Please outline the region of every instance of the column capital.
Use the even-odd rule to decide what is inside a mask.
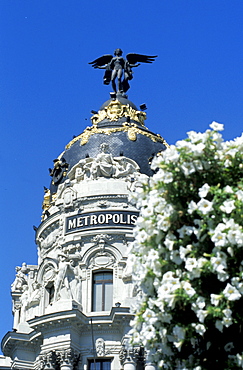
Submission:
[[[76,369],[80,360],[81,357],[79,353],[71,348],[67,348],[57,352],[58,360],[61,369],[68,368],[72,369]]]

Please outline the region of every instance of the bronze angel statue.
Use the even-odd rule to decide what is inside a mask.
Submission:
[[[126,92],[130,87],[128,81],[132,79],[133,75],[132,68],[137,67],[142,63],[152,63],[157,56],[150,56],[133,53],[126,54],[126,60],[122,56],[122,50],[118,48],[114,53],[114,57],[110,54],[102,56],[89,63],[92,67],[106,70],[104,76],[103,81],[107,86],[111,82],[114,92]],[[118,86],[116,86],[116,78],[118,82]]]

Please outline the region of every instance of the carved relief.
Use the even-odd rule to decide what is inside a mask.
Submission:
[[[39,283],[35,282],[33,282],[32,287],[32,292],[31,290],[28,299],[28,307],[30,307],[38,305],[40,301],[41,295],[41,285]]]
[[[48,261],[45,265],[42,277],[42,282],[43,280],[44,284],[46,284],[50,281],[53,281],[56,274],[55,267],[54,269],[53,263],[49,262]]]
[[[103,338],[97,338],[95,343],[96,351],[97,356],[105,356],[105,342]]]
[[[133,362],[133,363],[141,366],[141,368],[144,368],[145,360],[144,348],[139,346],[133,347],[128,344],[128,343],[124,343],[120,351],[119,356],[120,361],[123,367],[126,363],[127,362]]]
[[[68,349],[59,350],[59,351],[54,350],[46,352],[43,353],[39,355],[39,357],[37,361],[36,368],[37,370],[48,369],[59,369],[65,366],[65,365],[70,366],[71,366],[73,370],[79,369],[78,368],[78,364],[81,358],[81,355],[77,352],[70,348],[66,348]]]
[[[73,188],[71,183],[69,179],[66,180],[66,181],[58,186],[58,189],[56,195],[56,200],[55,198],[56,203],[54,204],[59,204],[60,202],[60,201],[58,202],[59,199],[63,199],[63,202],[65,207],[72,207],[74,202],[75,199],[76,201],[77,195],[77,191]]]
[[[92,257],[89,263],[89,268],[98,267],[96,268],[101,268],[112,267],[116,261],[114,257],[111,253],[107,252],[98,252],[98,254],[97,252],[93,258]]]
[[[89,260],[88,267],[92,269],[92,268],[96,267],[97,268],[102,268],[111,267],[115,264],[116,260],[116,259],[113,254],[108,251],[104,250],[107,243],[109,245],[108,241],[110,241],[114,238],[106,234],[99,234],[94,237],[90,240],[93,242],[99,247],[99,251],[95,253],[91,259]]]
[[[44,258],[43,257],[47,252],[49,250],[54,247],[57,243],[59,235],[59,228],[57,228],[52,231],[45,237],[44,236],[39,237],[37,241],[40,247],[40,258]]]
[[[109,240],[110,242],[113,238],[110,236],[106,234],[97,234],[96,236],[91,239],[91,241],[98,245],[100,249],[100,252],[104,252],[105,245],[107,242],[107,245]]]
[[[110,153],[108,144],[102,143],[100,146],[100,152],[96,158],[88,158],[80,160],[68,173],[69,179],[74,182],[79,182],[86,179],[90,179],[92,180],[97,179],[101,177],[110,178],[122,178],[135,173],[139,171],[139,167],[136,162],[129,158],[121,156],[122,157],[113,157]]]

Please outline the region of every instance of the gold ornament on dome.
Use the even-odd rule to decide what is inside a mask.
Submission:
[[[164,143],[165,147],[169,147],[168,143],[158,134],[154,134],[150,132],[145,128],[138,127],[136,124],[132,123],[125,122],[121,127],[101,128],[97,128],[97,126],[87,127],[82,134],[81,134],[75,138],[66,145],[66,150],[70,148],[75,142],[80,141],[80,145],[82,146],[86,144],[89,140],[90,137],[95,134],[99,134],[110,135],[114,133],[121,132],[127,132],[129,140],[134,141],[136,140],[137,134],[140,134],[149,138],[154,142],[159,142]]]
[[[92,116],[91,119],[93,125],[97,125],[97,124],[105,119],[108,119],[112,121],[118,121],[119,118],[126,117],[130,117],[130,121],[131,120],[138,122],[142,125],[144,126],[144,122],[146,118],[146,113],[141,111],[138,111],[132,108],[129,104],[125,105],[120,103],[120,101],[116,99],[116,100],[112,101],[103,109],[97,113]]]
[[[49,209],[50,208],[51,200],[51,194],[49,189],[45,189],[44,192],[44,199],[42,205],[42,209],[45,211]]]
[[[129,128],[128,131],[128,136],[129,140],[134,141],[136,141],[137,137],[136,132],[133,128]]]

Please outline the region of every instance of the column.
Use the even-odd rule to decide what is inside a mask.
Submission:
[[[157,367],[154,365],[150,363],[146,364],[145,365],[145,370],[157,370]]]
[[[123,367],[124,365],[124,370],[136,370],[136,366],[134,362],[132,361],[127,360],[126,362],[125,360]]]

